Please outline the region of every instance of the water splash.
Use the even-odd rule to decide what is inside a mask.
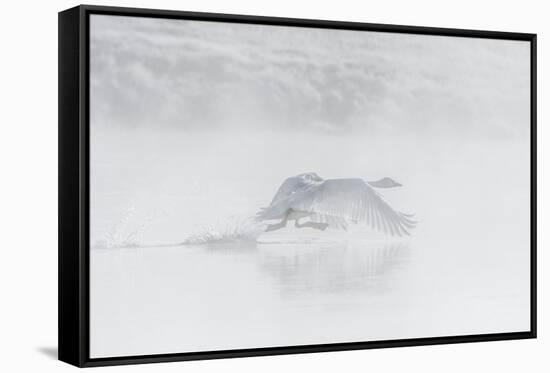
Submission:
[[[254,217],[242,216],[232,217],[224,221],[204,226],[184,237],[183,241],[175,242],[144,242],[143,237],[143,232],[145,228],[151,224],[152,218],[144,218],[143,215],[138,215],[135,208],[131,207],[122,219],[98,240],[91,247],[101,249],[134,248],[157,247],[167,247],[193,245],[204,245],[230,243],[251,243],[256,242],[259,237],[265,230],[266,224],[258,221]]]
[[[181,242],[181,245],[219,244],[222,243],[237,243],[256,242],[258,238],[265,230],[265,223],[260,222],[251,217],[239,217],[228,220],[224,223],[219,223],[203,227],[197,232],[190,234],[185,240]]]
[[[141,237],[145,227],[149,225],[154,217],[153,214],[149,214],[147,218],[138,214],[135,207],[131,205],[121,220],[116,224],[99,239],[93,243],[92,247],[105,249],[116,248],[121,248],[140,247]]]

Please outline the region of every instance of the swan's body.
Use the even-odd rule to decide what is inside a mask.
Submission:
[[[266,231],[284,228],[289,220],[295,220],[295,227],[302,228],[307,227],[323,230],[328,227],[347,230],[348,222],[359,223],[365,223],[371,227],[391,235],[409,235],[408,229],[414,228],[416,223],[411,219],[412,216],[393,210],[372,187],[383,188],[397,187],[402,185],[389,178],[384,178],[375,182],[366,182],[359,178],[325,180],[314,173],[306,173],[285,179],[268,207],[261,210],[257,215],[258,220],[280,220],[279,223],[268,225]],[[300,224],[299,219],[309,217],[306,223]]]

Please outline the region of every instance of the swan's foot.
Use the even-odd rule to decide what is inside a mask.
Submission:
[[[311,222],[311,221],[301,224],[300,224],[298,219],[296,219],[295,222],[295,227],[298,228],[311,228],[323,231],[330,225],[326,223],[315,222]]]

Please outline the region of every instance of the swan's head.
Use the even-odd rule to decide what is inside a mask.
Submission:
[[[379,188],[391,188],[400,187],[403,185],[388,177],[385,177],[381,179],[376,181],[368,182],[368,184],[374,187]]]

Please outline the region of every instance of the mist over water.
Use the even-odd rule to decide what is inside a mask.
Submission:
[[[451,139],[419,143],[414,137],[389,139],[352,136],[301,135],[291,136],[265,132],[231,133],[190,133],[182,131],[110,131],[95,135],[102,139],[95,142],[92,167],[91,334],[93,356],[104,356],[340,342],[528,330],[529,230],[527,148],[511,141],[463,141]],[[405,186],[380,191],[394,209],[415,214],[418,225],[407,238],[392,238],[363,226],[351,226],[348,231],[297,229],[291,224],[283,230],[268,233],[251,218],[262,207],[266,207],[284,178],[312,170],[324,178],[359,177],[369,180],[390,176]]]

